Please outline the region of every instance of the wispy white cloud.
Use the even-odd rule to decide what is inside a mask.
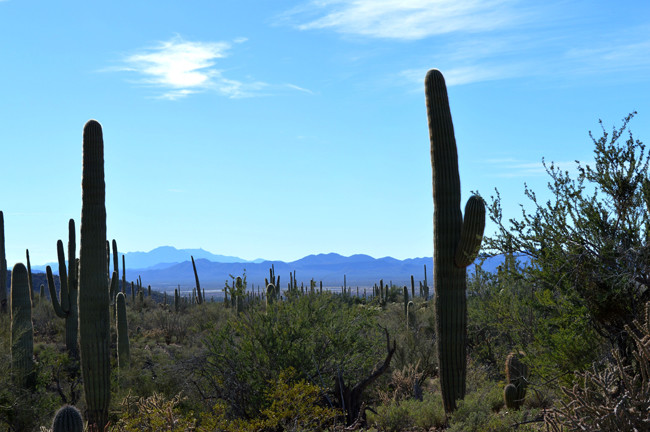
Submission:
[[[580,47],[572,48],[567,51],[565,56],[567,60],[574,63],[574,68],[583,73],[614,72],[624,70],[646,70],[650,69],[650,35],[647,35],[645,40],[640,40],[632,42],[621,41],[618,43],[609,42],[596,48],[588,47]]]
[[[301,30],[318,29],[331,29],[341,33],[383,38],[411,40],[460,31],[465,32],[481,32],[501,28],[515,22],[521,16],[511,7],[517,0],[320,0],[307,3],[286,12],[280,17],[283,21],[292,23]]]
[[[446,85],[451,86],[467,84],[478,82],[491,81],[515,77],[520,75],[525,66],[523,65],[516,66],[512,65],[505,66],[481,64],[474,64],[476,65],[454,67],[443,70]],[[428,68],[423,68],[419,69],[410,69],[401,71],[398,75],[407,82],[413,84],[417,84],[419,91],[423,84]]]
[[[528,177],[545,175],[546,171],[541,161],[537,162],[531,162],[513,158],[502,158],[498,159],[489,159],[484,162],[492,167],[491,171],[493,172],[496,177]]]
[[[594,31],[607,17],[590,6],[588,2],[568,3],[562,0],[549,0],[545,2],[527,2],[519,0],[309,0],[282,14],[278,21],[303,31],[323,30],[370,39],[378,39],[417,43],[423,48],[421,58],[415,58],[415,67],[391,73],[392,78],[400,78],[402,84],[417,84],[419,90],[427,69],[433,66],[440,68],[445,74],[448,85],[460,85],[479,82],[526,77],[538,79],[549,79],[549,67],[553,70],[553,79],[573,80],[596,76],[600,78],[623,72],[628,79],[646,79],[650,74],[650,34],[646,23],[623,29],[602,28],[602,31]]]
[[[489,170],[493,176],[507,178],[544,176],[546,176],[547,172],[543,161],[532,162],[514,158],[490,158],[483,162],[490,166]],[[546,167],[553,167],[566,171],[575,176],[578,173],[576,161],[546,161]],[[583,167],[590,163],[593,167],[593,161],[589,162],[580,162]]]
[[[208,91],[215,91],[229,98],[238,98],[254,96],[268,84],[261,82],[246,82],[224,77],[223,72],[215,67],[217,60],[227,57],[233,43],[242,43],[247,40],[243,38],[235,39],[232,43],[223,41],[214,42],[187,41],[177,36],[168,41],[161,42],[150,48],[143,49],[134,54],[130,54],[123,59],[123,65],[112,70],[133,72],[139,75],[138,83],[158,88],[162,91],[157,97],[164,99],[174,100],[186,97],[192,94]]]
[[[312,95],[316,94],[314,92],[310,90],[293,84],[288,83],[284,85],[286,86],[285,87],[305,93]]]

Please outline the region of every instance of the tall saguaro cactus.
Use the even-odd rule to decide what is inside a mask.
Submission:
[[[79,326],[81,361],[87,410],[86,417],[91,431],[103,431],[108,420],[108,411],[110,400],[110,353],[109,349],[110,331],[109,297],[106,258],[106,220],[102,126],[96,120],[90,120],[85,124],[83,134],[82,207],[80,236],[79,293]]]
[[[78,338],[78,293],[77,276],[76,251],[75,228],[74,220],[70,218],[69,225],[68,256],[68,268],[66,271],[66,262],[63,248],[63,244],[60,239],[57,243],[57,250],[59,270],[60,288],[60,302],[57,298],[52,273],[50,266],[46,267],[47,278],[50,295],[55,312],[58,317],[65,319],[65,331],[66,349],[71,357],[75,359],[79,359]]]
[[[118,367],[122,370],[128,368],[130,360],[130,353],[128,331],[128,325],[126,309],[126,299],[124,293],[118,292],[116,298],[117,318],[116,316],[117,337]]]
[[[199,279],[195,263],[193,256],[191,256],[192,266],[193,264],[193,269],[195,277],[196,284],[197,298],[197,303],[202,305],[203,301],[203,297],[201,291]]]
[[[5,251],[4,221],[3,213],[4,212],[0,211],[0,313],[6,313],[8,305],[7,291],[7,287],[6,283],[7,279],[7,265]]]
[[[32,305],[29,293],[28,277],[26,268],[22,263],[18,263],[13,268],[11,280],[11,364],[13,376],[17,385],[24,388],[30,387],[33,383],[33,370],[34,366],[33,357],[33,338]]]
[[[467,305],[466,300],[466,267],[473,262],[478,254],[485,224],[485,204],[479,196],[470,196],[465,209],[465,218],[461,215],[460,202],[461,194],[457,150],[445,81],[440,71],[433,69],[427,73],[425,80],[426,102],[431,148],[434,213],[433,217],[434,235],[434,280],[437,341],[441,386],[444,408],[447,413],[455,410],[457,400],[463,399],[465,394]]]

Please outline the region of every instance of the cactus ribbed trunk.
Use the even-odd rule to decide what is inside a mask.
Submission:
[[[203,301],[203,297],[201,291],[199,279],[195,263],[193,256],[191,256],[192,266],[193,264],[193,269],[195,277],[196,284],[197,298],[197,303],[202,305]]]
[[[59,269],[60,291],[60,302],[57,298],[51,269],[48,265],[46,269],[47,274],[47,278],[50,295],[55,312],[58,317],[65,319],[65,331],[66,349],[71,357],[75,359],[79,359],[78,339],[78,301],[77,270],[75,228],[74,220],[70,218],[69,225],[68,258],[68,270],[66,270],[66,262],[62,240],[57,241],[57,250]]]
[[[28,283],[30,298],[33,304],[33,285],[31,267],[30,258],[28,249],[26,249],[26,264],[28,279]]]
[[[108,281],[106,261],[106,219],[103,146],[102,128],[98,122],[91,120],[84,125],[83,140],[82,208],[81,221],[79,279],[79,325],[81,360],[87,411],[86,417],[89,423],[89,431],[103,431],[108,419],[108,411],[110,400],[110,353],[109,349],[110,329]]]
[[[17,386],[24,388],[28,388],[32,386],[34,377],[33,342],[32,305],[29,290],[27,269],[22,263],[18,263],[13,268],[11,282],[11,291],[10,295],[11,303],[11,365],[13,377]]]
[[[464,398],[466,375],[466,337],[467,315],[466,292],[466,266],[474,260],[478,251],[485,221],[485,209],[482,199],[475,197],[471,198],[466,209],[466,219],[464,223],[460,207],[461,194],[456,143],[444,77],[437,69],[428,71],[425,81],[426,105],[427,109],[431,149],[434,213],[433,217],[434,233],[434,300],[436,316],[437,343],[442,397],[445,411],[449,413],[456,409],[456,401]]]
[[[0,313],[6,313],[8,309],[7,286],[7,265],[5,251],[4,221],[3,213],[4,212],[0,211]]]
[[[69,222],[68,257],[68,284],[69,310],[67,315],[65,324],[66,334],[66,348],[73,358],[79,359],[79,350],[78,331],[79,321],[78,298],[78,273],[79,261],[76,256],[76,243],[75,224],[74,219],[70,219]]]
[[[117,337],[118,367],[122,369],[128,368],[130,361],[130,353],[128,331],[128,325],[126,309],[126,299],[123,293],[119,292],[116,297],[117,318],[116,316]]]

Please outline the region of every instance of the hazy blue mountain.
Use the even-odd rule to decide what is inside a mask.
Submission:
[[[221,255],[211,253],[202,249],[177,249],[171,246],[162,246],[147,252],[125,252],[126,268],[141,269],[152,267],[159,268],[157,269],[168,267],[175,264],[190,260],[192,255],[195,260],[200,259],[204,259],[215,262],[226,263],[248,262],[238,257]],[[121,268],[121,261],[119,265]]]
[[[264,262],[263,258],[252,261],[248,261],[238,257],[215,254],[202,249],[177,249],[171,246],[160,246],[148,252],[128,252],[124,254],[127,269],[143,269],[147,268],[158,269],[163,269],[190,260],[192,255],[196,259],[206,259],[210,261],[226,263],[251,262]],[[32,266],[32,271],[45,272],[47,264],[51,266],[53,273],[58,274],[58,263],[54,262],[41,265],[36,265]],[[120,260],[119,265],[121,278],[121,271],[122,264],[121,257],[122,253],[120,252]]]

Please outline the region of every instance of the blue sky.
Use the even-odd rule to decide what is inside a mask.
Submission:
[[[7,258],[10,267],[29,251],[34,265],[56,260],[56,239],[67,239],[67,220],[80,218],[81,136],[83,124],[93,117],[104,127],[108,234],[123,251],[146,251],[164,244],[247,258],[294,260],[313,253],[332,252],[403,258],[432,255],[432,218],[431,173],[423,81],[427,69],[440,68],[447,80],[458,145],[463,204],[473,189],[488,197],[500,189],[507,217],[518,215],[525,182],[543,195],[547,179],[541,164],[542,157],[570,170],[574,160],[589,161],[593,155],[588,130],[599,133],[599,118],[609,129],[634,109],[639,113],[630,126],[636,137],[650,141],[650,2],[643,1],[399,0],[239,1],[114,1],[108,2],[0,0],[0,107],[2,156],[0,208],[4,213]]]

